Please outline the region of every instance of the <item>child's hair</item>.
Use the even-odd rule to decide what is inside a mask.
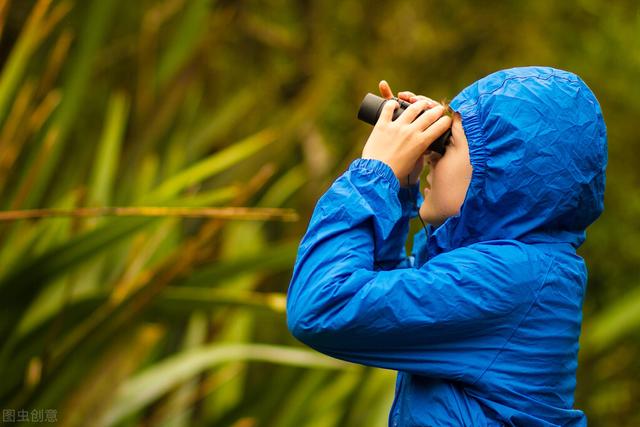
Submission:
[[[449,100],[447,98],[443,98],[440,102],[440,103],[444,108],[445,109],[444,114],[450,117],[452,117],[454,113],[449,104]]]

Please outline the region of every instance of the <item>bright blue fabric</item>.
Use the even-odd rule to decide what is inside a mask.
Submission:
[[[287,297],[287,323],[293,335],[308,346],[338,359],[398,371],[395,399],[389,415],[389,425],[410,426],[522,426],[586,426],[585,413],[573,407],[582,304],[587,281],[585,262],[575,251],[585,239],[585,228],[599,217],[603,209],[607,147],[606,130],[598,102],[584,82],[574,74],[546,67],[522,67],[495,72],[467,87],[450,104],[460,114],[469,145],[473,176],[459,215],[448,218],[440,227],[415,234],[412,258],[404,254],[409,219],[418,215],[412,197],[423,203],[417,186],[402,190],[390,167],[378,160],[356,159],[319,200],[300,246]]]

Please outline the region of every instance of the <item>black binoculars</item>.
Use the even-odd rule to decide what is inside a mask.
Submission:
[[[394,100],[398,102],[400,107],[394,110],[392,120],[397,119],[411,104],[396,97],[389,99],[382,98],[371,93],[367,93],[364,98],[360,106],[357,118],[374,126],[378,120],[384,104],[387,100]],[[439,153],[440,155],[444,155],[446,145],[448,145],[449,138],[451,134],[451,129],[448,129],[429,146],[429,150]],[[423,113],[422,111],[419,115]]]

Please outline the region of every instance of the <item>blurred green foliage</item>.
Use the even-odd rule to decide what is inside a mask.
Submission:
[[[604,215],[588,230],[587,241],[579,250],[589,269],[575,406],[584,410],[593,426],[640,426],[640,343],[640,222],[640,173],[632,160],[640,155],[636,127],[640,109],[640,8],[637,1],[438,1],[184,0],[144,1],[0,0],[0,205],[3,210],[121,206],[231,206],[293,208],[302,216],[298,222],[143,217],[48,218],[0,223],[0,406],[4,409],[55,408],[59,425],[384,426],[393,394],[395,373],[338,362],[304,348],[290,336],[285,326],[284,303],[296,249],[318,197],[360,152],[371,128],[354,118],[360,99],[384,77],[395,90],[409,90],[438,99],[451,99],[468,84],[498,69],[524,65],[547,65],[575,72],[585,80],[601,102],[610,140]]]

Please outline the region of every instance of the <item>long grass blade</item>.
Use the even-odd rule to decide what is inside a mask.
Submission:
[[[248,361],[261,361],[300,367],[343,370],[348,369],[353,369],[353,365],[330,358],[311,351],[271,345],[255,344],[214,344],[189,350],[171,357],[154,365],[148,369],[133,377],[119,389],[114,403],[103,421],[106,426],[114,425],[124,417],[146,406],[176,386],[183,383],[199,373],[216,367],[224,363],[241,360]]]
[[[9,7],[10,3],[10,0],[0,0],[0,41],[2,38],[2,36],[7,17]]]
[[[183,13],[174,36],[167,48],[163,50],[163,55],[158,65],[158,82],[160,86],[164,85],[176,72],[185,61],[193,54],[202,38],[202,34],[206,27],[207,18],[209,13],[209,4],[213,1],[209,0],[192,0],[186,3],[186,9]]]
[[[11,221],[23,219],[58,217],[84,217],[107,216],[130,217],[160,217],[175,216],[191,218],[211,218],[227,220],[269,220],[298,221],[298,214],[291,209],[238,207],[220,208],[160,207],[102,207],[97,208],[55,209],[40,209],[5,211],[0,211],[0,221]]]
[[[110,204],[111,200],[111,194],[117,172],[117,168],[129,106],[128,96],[121,92],[117,92],[112,97],[108,106],[106,119],[102,137],[97,149],[95,161],[92,175],[90,179],[88,201],[89,205],[95,205],[102,206]]]
[[[166,181],[162,184],[147,197],[144,201],[163,200],[173,197],[185,188],[223,171],[240,162],[276,141],[277,133],[271,129],[266,129],[228,147],[219,152],[214,154],[190,167],[184,171]]]
[[[24,76],[27,65],[39,42],[43,40],[42,26],[52,0],[38,0],[31,12],[14,48],[12,50],[8,60],[0,76],[0,123],[3,123],[6,117],[7,111],[12,100],[15,89],[20,86],[20,81]]]
[[[581,357],[593,357],[603,350],[609,348],[617,341],[632,333],[637,332],[640,327],[640,287],[637,287],[626,295],[608,306],[605,310],[596,317],[591,319],[584,325],[583,332],[581,339]]]

